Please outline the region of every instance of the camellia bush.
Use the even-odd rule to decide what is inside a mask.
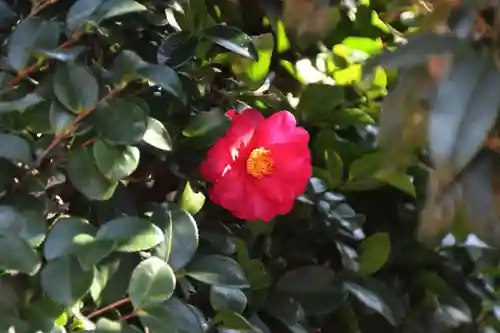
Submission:
[[[498,303],[500,267],[498,205],[498,108],[500,104],[500,81],[498,49],[500,10],[497,0],[372,1],[246,0],[0,0],[0,320],[0,332],[15,333],[113,332],[176,333],[220,332],[291,333],[500,333]]]

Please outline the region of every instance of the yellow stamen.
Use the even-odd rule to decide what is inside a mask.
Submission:
[[[268,150],[261,147],[253,150],[250,154],[247,160],[246,167],[248,173],[253,176],[257,178],[261,178],[273,172],[274,170],[274,161],[271,156],[271,152]]]

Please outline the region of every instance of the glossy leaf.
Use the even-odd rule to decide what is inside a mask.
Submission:
[[[172,268],[164,261],[157,257],[150,257],[139,264],[134,270],[129,283],[128,292],[130,296],[132,304],[137,308],[143,308],[148,305],[168,300],[172,295],[175,289],[176,279]]]
[[[113,146],[102,140],[97,140],[93,145],[93,153],[97,167],[106,178],[113,182],[118,181],[132,174],[137,168],[139,164],[140,153],[138,148],[131,146]]]
[[[190,263],[186,268],[187,274],[191,277],[202,282],[212,285],[224,286],[241,288],[245,288],[249,286],[248,282],[239,264],[231,258],[219,255],[210,255],[198,258],[197,258]]]
[[[220,45],[230,51],[247,58],[254,60],[258,60],[258,52],[251,38],[243,32],[236,28],[228,26],[217,25],[206,29],[203,32],[204,37],[216,44]]]
[[[146,220],[136,217],[123,216],[114,219],[107,222],[100,227],[96,235],[96,240],[103,240],[116,241],[118,244],[117,250],[124,252],[135,252],[149,249],[159,244],[164,238],[162,231],[155,225]]]

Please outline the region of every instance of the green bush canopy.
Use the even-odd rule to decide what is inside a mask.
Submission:
[[[377,1],[373,0],[0,0],[0,241],[0,333],[63,333],[67,332],[142,333],[491,333],[500,332],[498,300],[500,228],[500,139],[496,126],[500,100],[500,2],[492,0]]]

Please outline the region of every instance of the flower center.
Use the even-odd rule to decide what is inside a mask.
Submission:
[[[246,169],[249,174],[257,178],[261,178],[273,172],[274,170],[274,162],[271,156],[270,150],[265,149],[261,147],[253,150],[250,154],[247,160],[246,165]]]

